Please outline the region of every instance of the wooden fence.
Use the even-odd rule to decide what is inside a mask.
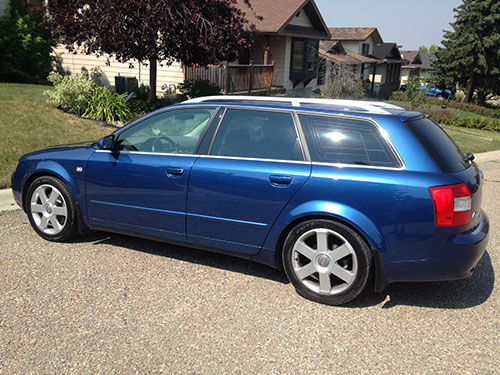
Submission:
[[[262,90],[271,88],[273,83],[274,71],[274,62],[271,64],[260,64],[238,65],[234,64],[218,66],[217,65],[199,66],[184,66],[184,76],[185,80],[196,79],[201,79],[208,80],[212,83],[224,89],[225,94],[234,93],[241,93],[246,92],[250,93],[254,90]]]

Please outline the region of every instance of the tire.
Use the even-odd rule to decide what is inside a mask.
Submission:
[[[62,242],[74,237],[77,232],[78,224],[78,214],[76,202],[68,185],[59,179],[51,176],[42,176],[33,181],[27,190],[25,206],[29,220],[34,230],[43,238],[50,241]]]
[[[299,224],[291,230],[285,242],[283,250],[283,264],[286,275],[299,294],[308,299],[321,303],[331,305],[342,305],[354,299],[363,291],[369,280],[372,261],[371,251],[365,241],[353,230],[347,226],[338,222],[326,220],[310,220]]]

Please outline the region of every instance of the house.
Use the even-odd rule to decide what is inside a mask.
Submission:
[[[243,0],[238,0],[235,6],[240,8],[248,20],[256,26],[256,38],[252,50],[240,51],[238,61],[228,63],[224,66],[200,67],[186,67],[180,62],[168,66],[157,65],[157,87],[174,88],[186,79],[198,77],[206,79],[226,88],[227,93],[245,91],[270,85],[279,87],[296,95],[309,95],[317,86],[316,79],[318,62],[317,53],[320,40],[331,38],[328,30],[314,0],[251,0],[252,9],[249,9]],[[58,46],[55,50],[59,60],[60,69],[77,75],[84,68],[89,70],[98,66],[103,72],[104,83],[114,84],[115,75],[134,77],[141,83],[148,83],[149,67],[136,61],[120,63],[112,58],[70,53],[62,46]]]
[[[401,72],[400,83],[405,84],[410,76],[418,77],[422,80],[427,80],[431,77],[433,69],[431,63],[438,58],[433,54],[422,54],[418,51],[401,50],[401,55],[403,59],[408,60],[408,63],[404,64],[401,68]]]
[[[365,28],[329,28],[332,41],[340,42],[344,49],[365,57],[371,59],[360,64],[359,79],[370,81],[367,88],[371,96],[389,97],[393,92],[399,88],[399,83],[401,66],[404,62],[395,43],[384,43],[377,29],[364,27]]]
[[[330,77],[332,69],[335,64],[345,64],[355,80],[362,82],[367,79],[369,70],[368,67],[377,63],[377,60],[364,55],[359,54],[346,49],[344,47],[340,41],[325,40],[320,42],[319,55],[320,61],[318,69],[318,79],[317,84],[320,86],[324,85],[328,83],[328,77]]]
[[[383,98],[389,98],[393,92],[399,89],[400,83],[401,66],[406,60],[402,59],[400,52],[396,43],[382,43],[374,45],[372,56],[378,60],[377,64],[373,66],[372,71],[370,74],[370,81],[371,85],[370,92]]]

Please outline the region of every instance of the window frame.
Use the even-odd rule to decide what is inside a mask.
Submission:
[[[289,77],[293,80],[307,80],[316,78],[317,76],[319,61],[319,40],[315,39],[301,38],[297,37],[293,37],[291,42],[290,61],[290,72]],[[302,52],[302,69],[298,70],[294,69],[295,42],[304,42],[304,49]],[[313,49],[315,50],[314,69],[312,70],[308,70],[309,66],[308,62],[309,52]]]
[[[226,159],[249,160],[257,161],[276,162],[299,163],[310,163],[310,159],[309,154],[302,129],[296,115],[296,111],[290,110],[259,107],[251,107],[239,106],[225,106],[222,108],[220,118],[217,122],[216,128],[211,137],[209,146],[204,153],[199,156],[204,157]],[[290,115],[294,125],[302,155],[302,160],[277,159],[257,158],[238,156],[211,155],[211,153],[216,138],[220,130],[221,125],[229,109],[265,112],[273,112],[284,113]]]
[[[145,115],[142,117],[133,121],[112,133],[115,137],[115,143],[119,140],[120,134],[134,127],[139,125],[145,121],[157,116],[173,111],[191,109],[213,109],[213,113],[207,122],[200,136],[193,152],[191,153],[176,153],[154,152],[142,151],[120,150],[114,150],[109,152],[118,153],[126,153],[143,154],[158,155],[181,156],[187,156],[198,155],[200,147],[208,131],[212,126],[213,122],[220,113],[221,105],[203,105],[178,106],[163,108]],[[97,151],[103,151],[102,149]]]
[[[401,171],[406,169],[406,166],[403,160],[393,144],[389,136],[384,136],[385,129],[377,122],[370,118],[359,117],[347,115],[340,115],[303,111],[297,110],[299,111],[295,111],[302,134],[304,143],[308,153],[308,160],[310,160],[313,165],[326,165],[345,168],[347,167],[352,168],[361,168],[391,170]],[[375,130],[386,145],[393,155],[399,166],[385,166],[365,165],[353,164],[338,162],[325,162],[313,161],[310,154],[303,130],[304,125],[300,120],[299,115],[323,117],[344,120],[353,120],[367,123],[374,126]]]

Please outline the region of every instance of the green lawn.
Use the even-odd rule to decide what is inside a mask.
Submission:
[[[81,119],[76,116],[62,112],[47,102],[43,92],[51,88],[50,86],[0,83],[0,187],[10,186],[10,178],[19,157],[28,152],[49,146],[86,140],[96,140],[112,131],[112,129],[98,125],[90,121]]]
[[[443,129],[450,135],[463,151],[467,152],[478,153],[497,150],[500,150],[500,132],[475,129],[464,128],[446,125],[442,125]]]

